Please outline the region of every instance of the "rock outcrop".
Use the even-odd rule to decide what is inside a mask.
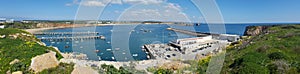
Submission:
[[[71,74],[98,74],[98,71],[91,68],[92,67],[84,66],[76,65],[75,64],[74,69]]]
[[[258,35],[267,29],[269,26],[250,26],[246,27],[246,29],[244,35],[245,36],[254,36]]]
[[[23,72],[21,71],[17,71],[15,72],[11,73],[13,74],[23,74]]]
[[[31,59],[32,61],[30,67],[30,69],[37,73],[43,71],[45,69],[53,68],[58,66],[59,64],[59,62],[56,57],[56,52],[52,52],[52,51],[48,53],[46,53],[42,55],[37,56]]]

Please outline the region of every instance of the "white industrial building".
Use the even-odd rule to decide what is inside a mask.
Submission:
[[[170,43],[173,45],[178,48],[182,51],[184,52],[188,49],[191,50],[200,48],[205,47],[211,44],[218,42],[219,41],[213,40],[211,35],[203,37],[190,38],[180,39],[179,38],[176,42]]]
[[[218,35],[213,35],[213,39],[224,40],[231,42],[235,42],[240,40],[240,36],[238,35],[222,34],[216,34]]]

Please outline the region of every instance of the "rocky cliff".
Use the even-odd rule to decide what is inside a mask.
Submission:
[[[254,36],[258,35],[263,32],[268,28],[272,26],[249,26],[247,27],[246,28],[246,29],[244,33],[244,36]]]

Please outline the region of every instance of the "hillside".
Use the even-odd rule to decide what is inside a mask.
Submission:
[[[259,26],[253,27],[247,27],[253,29],[249,29],[245,32],[251,33],[245,35],[252,35],[246,39],[242,41],[240,45],[233,47],[227,49],[226,59],[223,68],[222,73],[227,74],[236,74],[234,73],[243,74],[295,74],[299,74],[300,72],[300,55],[298,55],[300,52],[300,25],[284,25],[280,26],[275,26],[263,27]],[[255,32],[250,32],[249,30],[251,30]]]
[[[9,29],[0,29],[0,74],[13,73],[11,72],[21,71],[24,73],[34,73],[31,69],[30,71],[31,60],[32,58],[49,52],[56,52],[56,57],[58,60],[62,58],[61,54],[57,52],[54,48],[43,46],[41,42],[33,35],[27,32],[17,29],[7,28]],[[67,69],[70,69],[72,72],[72,66],[69,64],[64,64],[60,63],[62,64],[56,68],[51,69],[43,71],[42,73],[51,73],[57,71],[59,71],[58,67],[64,67],[68,71]]]

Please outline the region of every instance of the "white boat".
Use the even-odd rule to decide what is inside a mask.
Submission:
[[[101,57],[98,56],[98,59],[99,61],[102,60]]]
[[[106,37],[102,35],[101,34],[100,39],[104,40],[105,38]]]
[[[113,49],[106,49],[107,51],[111,51]]]
[[[115,48],[115,50],[120,50],[120,48]]]
[[[112,57],[110,57],[114,60],[116,58]]]
[[[147,55],[147,58],[150,59],[150,57],[151,56]]]
[[[134,57],[135,55],[135,57],[139,55],[137,54],[133,54]]]
[[[107,44],[110,44],[110,42],[107,42]]]

